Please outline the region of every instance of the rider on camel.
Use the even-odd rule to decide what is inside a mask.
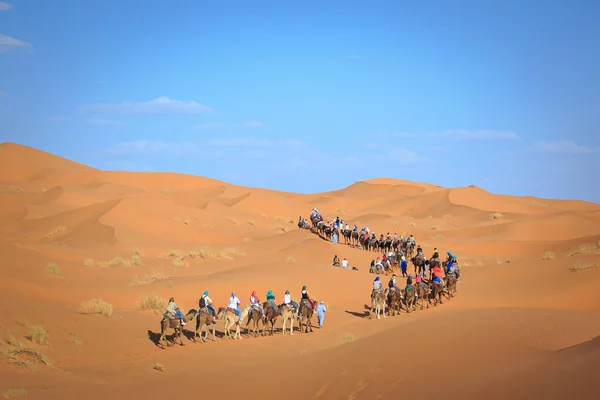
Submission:
[[[423,251],[420,245],[418,245],[417,250],[417,257],[423,257]]]
[[[228,308],[236,312],[240,321],[242,320],[242,312],[239,306],[241,302],[236,296],[235,292],[232,292],[230,297],[229,299]]]
[[[175,302],[173,297],[171,297],[166,307],[166,313],[168,317],[179,317],[181,322],[182,326],[186,325],[185,319],[179,308]]]
[[[388,284],[388,286],[391,290],[393,288],[398,294],[399,292],[401,299],[402,297],[401,290],[396,284],[396,279],[397,279],[395,274],[393,274]]]
[[[413,291],[415,290],[413,284],[412,274],[409,274],[407,280],[406,288],[405,289],[406,291],[413,290]]]
[[[388,232],[387,231],[386,240],[391,240],[392,238],[391,234]]]
[[[275,304],[275,296],[272,291],[273,290],[268,290],[266,297],[267,302],[269,307],[275,309],[276,305]],[[266,315],[263,316],[266,318]]]
[[[251,307],[255,307],[259,309],[262,316],[264,316],[264,310],[261,303],[260,304],[260,300],[255,291],[253,290],[251,295],[250,296],[250,305]]]
[[[358,228],[356,224],[354,224],[352,231],[354,232],[358,231]]]
[[[373,286],[373,292],[381,292],[382,288],[382,283],[381,285],[380,277],[378,276],[374,279]]]
[[[307,286],[303,286],[301,292],[301,300],[307,300],[309,303],[314,313],[314,307],[315,309],[314,303],[309,294],[306,287]]]
[[[199,300],[199,308],[202,309],[206,307],[213,317],[213,322],[217,323],[216,313],[212,304],[212,299],[208,296],[210,292],[206,291],[205,291]]]
[[[453,255],[452,255],[451,251],[447,251],[447,257],[446,261],[449,265],[451,263],[453,259]]]
[[[284,298],[282,306],[287,305],[291,305],[292,309],[292,312],[294,312],[298,310],[299,308],[298,304],[295,302],[291,300],[291,295],[289,290],[286,290],[285,295],[284,293]]]
[[[431,258],[432,261],[436,261],[439,262],[439,253],[437,249],[438,248],[434,248],[434,252]]]

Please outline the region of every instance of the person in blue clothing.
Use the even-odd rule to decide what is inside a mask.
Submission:
[[[319,325],[320,328],[322,328],[324,319],[324,315],[326,311],[326,307],[323,301],[320,301],[319,305],[316,307],[316,311]]]
[[[402,272],[402,276],[405,277],[407,274],[407,268],[408,264],[406,260],[405,256],[402,256],[400,266]]]

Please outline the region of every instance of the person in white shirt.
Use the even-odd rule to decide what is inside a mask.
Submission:
[[[228,308],[229,308],[236,311],[241,321],[242,318],[242,312],[240,308],[239,307],[240,301],[236,296],[235,292],[232,292],[229,301]]]
[[[344,258],[342,262],[342,268],[347,269],[349,269],[349,264],[346,258]]]
[[[290,292],[291,291],[287,290],[286,291],[283,298],[283,302],[282,306],[285,305],[290,305],[293,307],[293,311],[298,310],[298,304],[294,301],[292,301]]]

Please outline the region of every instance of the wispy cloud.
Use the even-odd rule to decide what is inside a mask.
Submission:
[[[213,110],[209,107],[198,103],[194,101],[184,101],[174,100],[163,95],[152,100],[144,102],[101,103],[88,105],[79,107],[78,111],[84,114],[107,115],[122,115],[126,116],[143,115],[151,116],[168,115],[198,115],[208,113]]]
[[[456,129],[444,131],[442,135],[446,137],[460,139],[488,140],[515,140],[520,138],[516,133],[512,131],[492,130],[475,130]]]
[[[0,34],[0,53],[4,53],[16,48],[32,48],[31,44],[25,41],[17,39],[7,35]]]
[[[573,154],[578,155],[589,154],[597,152],[600,152],[600,148],[592,148],[577,144],[571,141],[559,141],[551,142],[545,141],[535,142],[535,144],[529,148],[530,151],[542,153],[559,154]]]
[[[235,123],[206,123],[200,124],[195,126],[194,129],[203,130],[228,130],[238,128],[260,128],[264,126],[263,122],[257,121],[247,121],[249,122]]]
[[[7,11],[11,9],[12,7],[12,5],[6,2],[0,2],[0,12],[3,11]]]
[[[91,125],[111,126],[116,127],[122,127],[126,125],[126,122],[118,120],[113,120],[101,118],[91,118],[85,120],[84,123]]]

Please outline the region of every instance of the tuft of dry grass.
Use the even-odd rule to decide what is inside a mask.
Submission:
[[[578,272],[587,270],[599,267],[600,265],[600,263],[587,263],[585,264],[577,264],[569,268],[573,272]]]
[[[161,191],[164,193],[169,193],[170,190],[167,188],[166,188]]]
[[[4,185],[4,187],[8,189],[17,191],[18,192],[24,192],[24,189],[18,186],[12,185]]]
[[[133,255],[136,255],[141,257],[141,253],[138,247],[133,247],[132,250]]]
[[[178,267],[188,266],[186,265],[188,264],[184,261],[184,257],[180,257],[172,260],[172,265],[177,268]]]
[[[355,341],[355,335],[351,333],[346,333],[345,335],[344,333],[343,339],[345,342],[350,343]]]
[[[127,263],[128,264],[132,266],[137,266],[141,265],[141,256],[139,255],[134,254],[131,258]]]
[[[173,220],[176,222],[181,223],[182,221],[180,217],[173,217]]]
[[[436,235],[432,237],[431,236],[431,240],[439,240],[444,239],[444,235],[440,234],[439,234],[437,235]]]
[[[198,252],[198,257],[204,259],[219,258],[228,259],[232,259],[239,256],[245,256],[245,253],[241,250],[234,247],[229,247],[218,250],[215,250],[208,247],[201,247]]]
[[[185,220],[184,223],[186,226],[190,226],[192,224],[190,220]]]
[[[554,259],[555,257],[555,253],[551,251],[547,251],[543,254],[542,258],[543,260],[547,260]]]
[[[2,393],[5,400],[23,400],[27,399],[27,390],[23,388],[18,388],[20,389],[10,389]]]
[[[13,336],[9,334],[8,338],[1,348],[0,353],[3,359],[9,364],[28,369],[29,370],[35,370],[37,365],[44,365],[49,367],[55,369],[50,361],[46,357],[40,349],[18,340]]]
[[[252,241],[251,238],[247,237],[244,237],[242,241],[244,243],[248,243]]]
[[[157,362],[153,367],[153,369],[161,372],[165,372],[166,370],[166,369],[162,364]]]
[[[181,255],[181,251],[179,250],[170,250],[168,254],[167,252],[167,257],[180,257]]]
[[[35,343],[42,346],[51,346],[49,335],[45,329],[40,325],[30,325],[29,328],[29,336],[26,338]]]
[[[568,256],[573,256],[583,254],[600,254],[600,240],[598,244],[587,243],[585,244],[581,244],[577,246],[568,252]]]
[[[150,310],[161,311],[166,305],[166,301],[152,293],[151,293],[144,296],[138,300],[137,306],[139,311]]]
[[[163,273],[158,271],[154,271],[146,274],[141,277],[135,275],[129,286],[138,286],[151,284],[158,281],[169,279],[169,277]]]
[[[110,268],[117,267],[118,267],[124,264],[125,263],[122,257],[116,257],[114,258],[105,264],[105,266]]]
[[[93,259],[88,258],[84,260],[84,265],[87,266],[93,267],[94,266],[94,262]]]
[[[59,268],[56,264],[52,263],[48,264],[47,264],[45,268],[45,271],[53,275],[57,276],[61,278],[64,278]]]
[[[66,231],[66,227],[61,225],[57,227],[46,235],[47,240],[48,239],[65,231]]]
[[[448,214],[446,214],[442,217],[447,218],[452,218],[452,215]]]
[[[146,191],[148,189],[144,186],[141,186],[138,188],[142,191]]]
[[[79,313],[84,314],[94,314],[103,315],[109,317],[113,314],[113,306],[106,302],[101,299],[96,298],[85,302],[80,304],[79,309]]]
[[[254,220],[250,220],[249,219],[248,224],[252,226],[256,226],[256,224]]]
[[[286,261],[289,263],[295,263],[296,261],[295,257],[291,256],[287,257]]]
[[[491,217],[493,220],[502,219],[504,218],[503,214],[499,213],[500,212],[496,212],[492,214],[491,213]]]

